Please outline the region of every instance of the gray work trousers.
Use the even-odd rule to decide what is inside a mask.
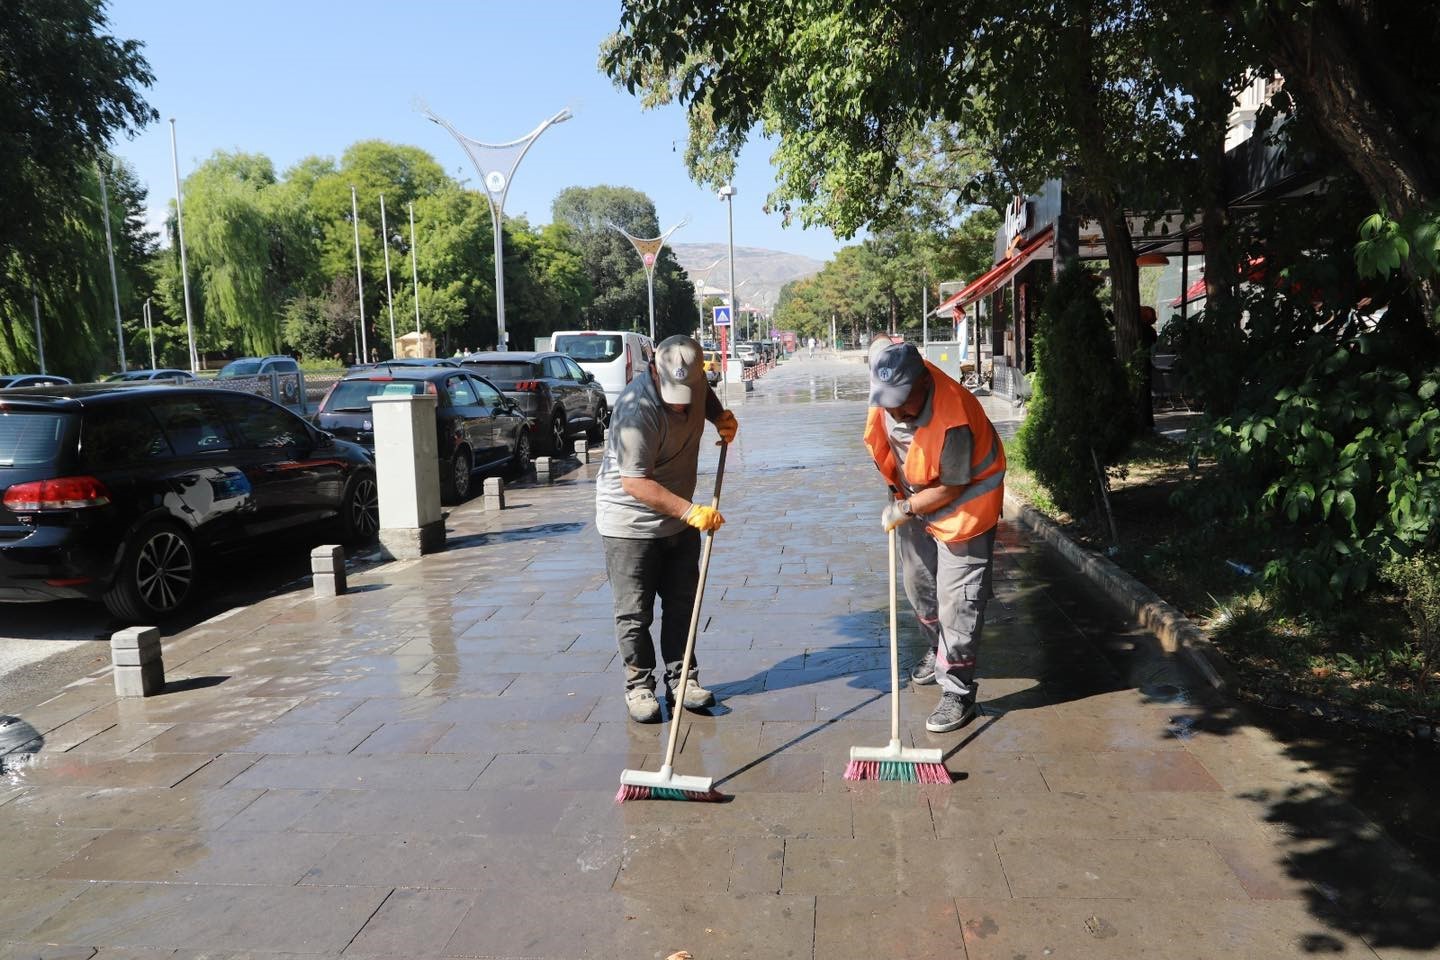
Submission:
[[[951,543],[939,541],[926,532],[924,523],[917,518],[897,528],[897,547],[905,592],[930,650],[936,650],[936,679],[943,691],[955,693],[972,702],[977,695],[976,662],[984,624],[986,604],[991,595],[995,529],[969,540]]]
[[[626,690],[642,687],[654,690],[655,651],[650,632],[657,595],[661,603],[660,653],[665,665],[665,683],[672,688],[678,683],[698,582],[701,539],[699,530],[689,529],[669,537],[648,539],[602,537],[609,580],[613,598],[617,642],[624,665]],[[692,678],[699,662],[692,662]]]

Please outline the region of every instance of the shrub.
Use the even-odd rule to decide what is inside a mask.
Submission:
[[[1402,591],[1406,610],[1415,629],[1414,646],[1417,685],[1422,694],[1427,692],[1430,680],[1440,664],[1440,554],[1420,552],[1406,559],[1390,561],[1383,569],[1383,576]]]
[[[1047,297],[1034,341],[1035,368],[1029,412],[1016,440],[1023,460],[1060,508],[1073,515],[1084,515],[1094,507],[1097,488],[1091,451],[1104,467],[1117,461],[1135,437],[1137,426],[1125,378],[1090,275],[1074,261],[1067,265]]]

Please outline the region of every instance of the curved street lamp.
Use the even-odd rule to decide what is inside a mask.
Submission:
[[[653,276],[658,257],[666,241],[671,234],[689,222],[686,217],[656,238],[642,238],[631,234],[623,228],[609,221],[607,225],[627,238],[640,256],[644,266],[647,283],[649,314],[649,335],[653,344],[655,340],[655,313],[653,289]]]
[[[445,120],[422,106],[423,115],[449,132],[465,151],[480,173],[492,214],[495,267],[498,340],[497,351],[508,351],[508,336],[505,323],[503,273],[502,221],[504,204],[515,170],[536,139],[550,126],[572,118],[571,112],[567,107],[543,122],[527,135],[507,143],[491,144],[476,140],[461,133]]]

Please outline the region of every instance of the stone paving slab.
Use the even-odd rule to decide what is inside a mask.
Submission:
[[[253,958],[662,958],[678,949],[713,958],[1243,958],[1440,956],[1440,884],[1334,790],[1323,764],[1298,756],[1202,689],[1074,574],[1009,524],[1002,524],[981,674],[982,717],[949,736],[924,731],[936,687],[900,691],[901,740],[943,750],[950,786],[843,781],[848,747],[888,741],[890,708],[884,541],[876,520],[883,493],[859,445],[865,384],[859,364],[788,363],[737,400],[742,440],[732,452],[699,646],[702,680],[721,697],[716,709],[684,717],[677,770],[714,776],[728,803],[613,802],[621,769],[658,767],[668,731],[626,719],[601,546],[592,524],[594,464],[576,466],[557,484],[515,487],[504,512],[469,504],[449,514],[447,552],[362,572],[346,597],[279,596],[166,641],[167,691],[149,700],[117,701],[103,673],[36,705],[4,704],[38,735],[0,780],[0,956],[115,960]],[[902,608],[902,660],[918,657],[918,631]],[[708,486],[716,452],[706,444],[699,485]]]

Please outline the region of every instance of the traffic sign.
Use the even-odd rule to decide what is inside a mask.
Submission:
[[[717,327],[727,327],[731,325],[731,308],[727,305],[718,305],[713,308],[713,325]]]

